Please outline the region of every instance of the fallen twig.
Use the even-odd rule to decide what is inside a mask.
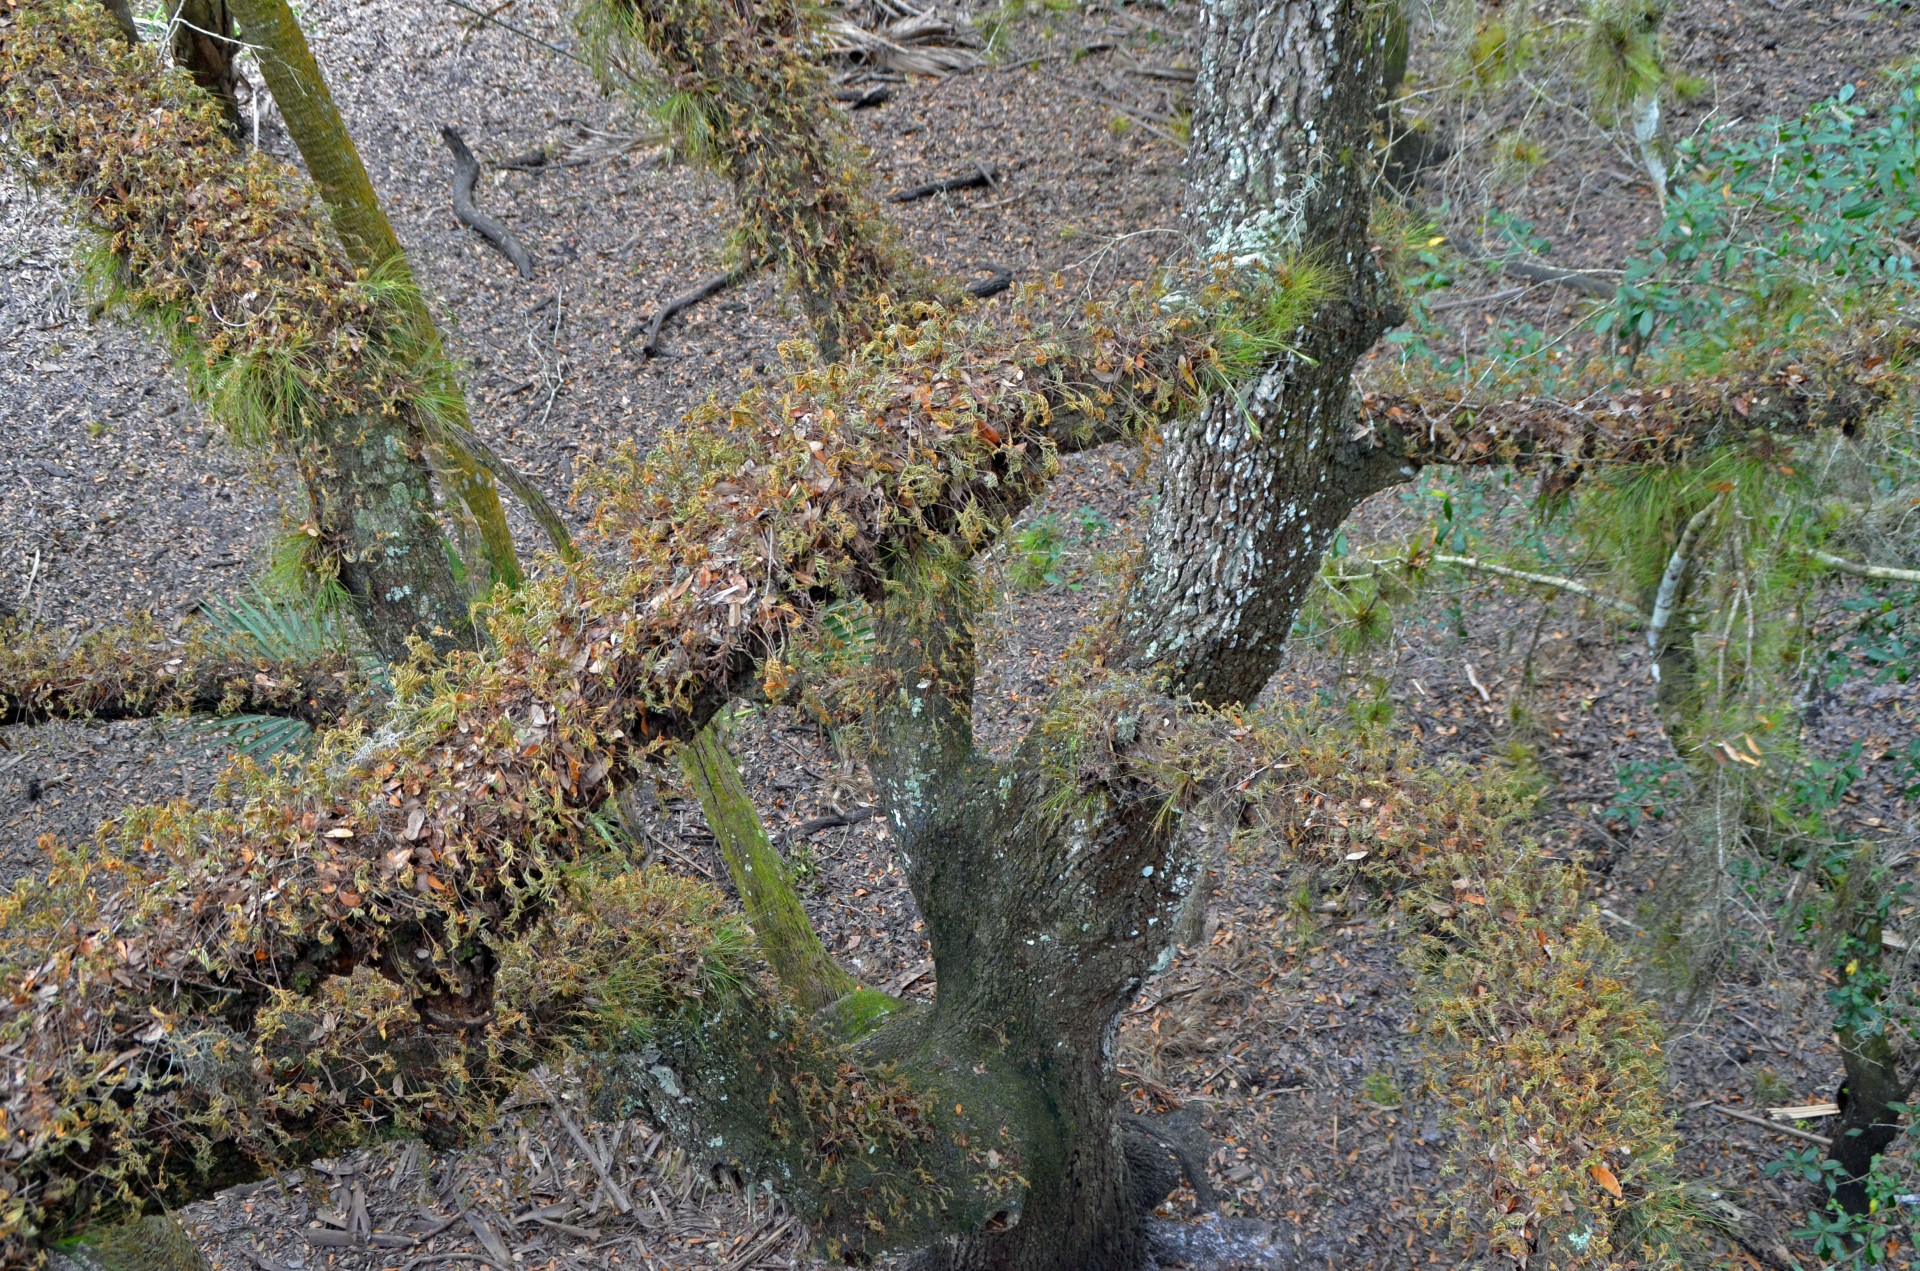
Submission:
[[[673,299],[656,311],[647,322],[635,326],[626,333],[625,342],[629,343],[644,330],[645,338],[640,347],[640,354],[644,359],[659,355],[659,339],[664,323],[688,309],[742,282],[759,268],[757,264],[737,266],[730,270],[711,276],[691,290]]]
[[[479,210],[472,200],[481,172],[480,165],[458,131],[444,124],[440,131],[454,158],[453,206],[456,217],[504,255],[515,265],[523,279],[533,278],[533,265],[525,249],[501,223]]]
[[[885,103],[891,99],[891,87],[884,84],[869,87],[865,89],[849,88],[836,89],[833,94],[834,100],[845,103],[851,111],[877,106]]]
[[[995,181],[994,173],[984,167],[976,167],[972,172],[945,178],[888,195],[888,202],[903,204],[921,200],[941,193],[993,185]]]
[[[872,805],[863,805],[844,812],[837,812],[810,819],[788,833],[786,837],[787,841],[803,838],[827,829],[858,824],[877,814],[878,808]]]
[[[1472,262],[1492,272],[1501,272],[1539,283],[1566,287],[1597,299],[1613,299],[1617,290],[1614,285],[1584,272],[1560,269],[1524,260],[1501,258],[1488,253],[1477,244],[1459,235],[1448,235],[1447,243]]]
[[[1826,1147],[1831,1147],[1833,1140],[1829,1137],[1772,1122],[1764,1118],[1743,1112],[1715,1103],[1708,1103],[1709,1108],[1727,1117]]]
[[[620,1214],[625,1215],[633,1211],[633,1201],[611,1174],[608,1164],[604,1161],[566,1111],[562,1103],[549,1087],[543,1075],[535,1074],[535,1082],[545,1097],[556,1118],[596,1172],[601,1186]]]

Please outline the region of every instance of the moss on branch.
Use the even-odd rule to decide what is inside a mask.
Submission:
[[[0,726],[63,719],[112,720],[178,714],[270,714],[296,718],[316,727],[329,727],[349,715],[370,687],[345,652],[327,652],[297,661],[275,660],[237,648],[234,641],[198,624],[170,636],[150,617],[135,617],[124,624],[79,635],[51,630],[33,630],[0,622]]]

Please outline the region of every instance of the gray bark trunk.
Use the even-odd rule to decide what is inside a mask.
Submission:
[[[1190,229],[1215,258],[1303,263],[1332,271],[1337,281],[1331,295],[1288,341],[1298,353],[1278,357],[1238,394],[1218,394],[1202,413],[1175,426],[1165,453],[1161,491],[1147,539],[1152,548],[1125,615],[1133,665],[1167,671],[1175,687],[1209,702],[1249,701],[1271,677],[1295,615],[1334,531],[1361,499],[1403,477],[1373,438],[1359,435],[1349,416],[1349,373],[1399,314],[1371,251],[1365,162],[1386,51],[1388,24],[1363,5],[1337,0],[1267,0],[1209,7],[1189,163]]]

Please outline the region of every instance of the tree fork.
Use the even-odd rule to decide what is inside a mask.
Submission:
[[[262,71],[354,268],[400,282],[401,301],[429,360],[446,365],[440,333],[313,54],[286,0],[228,0],[246,36],[268,52],[260,60]],[[434,411],[421,412],[413,422],[422,430],[434,461],[478,527],[483,551],[494,580],[516,588],[525,580],[495,484],[497,472],[523,501],[561,555],[570,559],[574,552],[564,524],[536,486],[518,473],[506,474],[504,461],[477,442],[470,432],[465,398],[447,373],[449,419]]]

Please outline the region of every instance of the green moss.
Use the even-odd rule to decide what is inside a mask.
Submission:
[[[899,999],[875,989],[860,986],[833,1003],[823,1013],[822,1026],[832,1035],[846,1042],[857,1041],[902,1008],[903,1004]]]

